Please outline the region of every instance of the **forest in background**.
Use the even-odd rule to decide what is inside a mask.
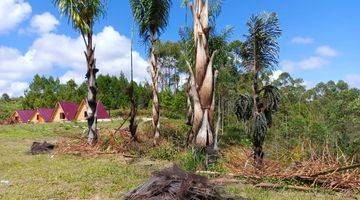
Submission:
[[[352,88],[344,81],[321,83],[310,89],[306,89],[302,79],[293,78],[287,73],[282,73],[276,80],[268,80],[278,87],[281,95],[280,106],[273,119],[273,124],[270,130],[265,143],[277,155],[291,152],[293,155],[286,157],[296,159],[309,157],[312,150],[316,150],[319,155],[323,152],[325,144],[338,159],[353,156],[359,162],[358,153],[360,144],[360,89]],[[52,107],[60,100],[80,102],[86,93],[86,84],[77,85],[72,79],[65,84],[61,84],[57,78],[35,75],[24,97],[18,98],[10,98],[4,93],[1,99],[1,119],[7,118],[16,109],[31,109],[41,107]],[[221,97],[221,105],[224,126],[219,140],[228,145],[241,144],[251,147],[251,134],[244,123],[236,117],[236,102],[241,92],[250,89],[250,79],[239,70],[226,68],[224,77],[219,81],[221,85],[217,91]],[[114,117],[125,116],[129,113],[130,102],[128,95],[129,81],[122,73],[119,77],[106,75],[98,75],[97,82],[99,91],[99,98]],[[159,93],[162,116],[173,119],[183,119],[185,125],[186,111],[186,84],[177,87],[169,80]],[[141,84],[136,84],[135,93],[138,107],[145,115],[149,115],[151,107],[151,86],[145,82]],[[160,79],[163,83],[167,81]]]

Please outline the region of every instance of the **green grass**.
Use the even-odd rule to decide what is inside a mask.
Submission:
[[[54,142],[61,137],[67,137],[77,135],[82,135],[86,127],[86,123],[71,123],[55,124],[37,125],[28,124],[26,125],[18,125],[0,126],[0,180],[6,180],[10,181],[10,185],[0,184],[0,199],[122,199],[125,192],[143,182],[155,171],[161,169],[170,164],[170,161],[162,161],[173,157],[162,150],[157,153],[154,149],[149,154],[149,158],[141,158],[131,164],[127,164],[125,158],[119,155],[104,155],[93,157],[82,157],[74,155],[55,155],[49,154],[35,155],[30,155],[27,153],[33,141],[47,141]],[[252,185],[232,185],[227,188],[231,193],[253,199],[344,199],[338,194],[328,194],[319,192],[315,193],[308,193],[285,190],[272,191],[254,188]],[[115,122],[99,123],[100,129],[119,127],[122,121],[113,121]],[[156,159],[158,155],[161,160]]]

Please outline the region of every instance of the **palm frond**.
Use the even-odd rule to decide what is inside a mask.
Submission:
[[[265,85],[261,90],[262,102],[265,107],[265,109],[271,111],[275,111],[278,109],[280,100],[280,93],[278,88],[272,85]]]
[[[105,0],[53,0],[53,2],[58,8],[61,14],[67,16],[69,21],[75,29],[80,31],[83,35],[84,34],[91,32],[94,24],[96,20],[105,15],[106,11],[106,7],[107,1]]]
[[[222,6],[224,0],[209,0],[209,20],[212,27],[216,26],[215,25],[215,22],[216,18],[220,15]]]
[[[253,143],[255,147],[260,146],[262,146],[263,142],[264,142],[268,127],[267,125],[267,121],[266,117],[264,113],[256,113],[253,119],[252,126],[253,139]]]
[[[244,121],[244,122],[249,120],[251,118],[252,114],[253,101],[250,95],[246,94],[244,95],[240,95],[240,96],[236,102],[235,107],[236,105],[236,108],[235,113],[238,119]]]
[[[243,66],[246,68],[252,68],[255,62],[255,57],[256,59],[257,67],[261,69],[269,70],[271,71],[275,69],[278,63],[279,45],[277,41],[281,34],[281,31],[279,25],[279,21],[276,13],[264,13],[257,15],[253,15],[247,23],[249,35],[245,35],[246,40],[244,43],[244,48],[242,52],[244,54],[243,59]]]
[[[168,23],[169,12],[171,5],[171,0],[130,0],[130,2],[133,13],[135,20],[139,27],[139,35],[143,38],[144,42],[149,42],[151,38],[149,37],[153,36],[155,37],[160,35],[165,29]]]

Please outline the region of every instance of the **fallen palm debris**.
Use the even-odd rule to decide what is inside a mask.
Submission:
[[[318,186],[337,191],[351,190],[360,191],[360,164],[349,163],[335,159],[329,156],[326,157],[322,156],[321,157],[313,156],[308,160],[296,161],[291,164],[283,164],[277,161],[265,158],[262,168],[260,170],[253,167],[252,163],[253,163],[251,152],[251,150],[246,148],[230,148],[224,152],[224,155],[230,162],[224,163],[225,167],[229,169],[233,173],[225,176],[234,177],[244,177],[249,180],[249,177],[256,177],[252,183],[256,185],[260,183],[265,179],[270,178],[274,180],[283,181],[295,181],[293,183],[298,185],[290,186],[285,186],[295,189],[299,187],[309,187]],[[276,187],[282,187],[282,185],[276,185]],[[266,188],[271,188],[270,186]]]
[[[184,171],[175,165],[158,172],[154,173],[154,175],[147,181],[135,189],[129,192],[125,196],[125,200],[141,200],[145,199],[152,200],[158,199],[167,200],[184,200],[188,199],[211,200],[244,199],[240,197],[232,197],[227,194],[214,184],[210,183],[206,177],[201,176]]]
[[[69,154],[85,156],[95,156],[105,154],[121,154],[128,155],[133,152],[137,152],[139,154],[145,154],[148,149],[152,147],[152,143],[150,139],[152,135],[141,132],[137,133],[137,141],[132,140],[131,135],[128,129],[117,129],[115,131],[108,129],[103,129],[99,135],[97,144],[92,146],[93,145],[88,145],[87,141],[85,137],[71,137],[61,138],[57,143],[57,147],[56,153],[65,154]]]
[[[34,141],[31,147],[30,152],[32,155],[44,153],[48,153],[54,149],[55,145],[48,143],[45,141],[43,143],[35,142]]]

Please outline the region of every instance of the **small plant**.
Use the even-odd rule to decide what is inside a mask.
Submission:
[[[166,160],[170,161],[175,159],[178,154],[178,150],[170,143],[164,143],[154,148],[152,148],[149,150],[149,154],[148,154],[151,159],[155,159]]]
[[[179,165],[184,169],[188,171],[194,171],[204,164],[205,162],[205,154],[200,151],[193,149],[195,150],[186,150],[188,151],[181,153],[183,154],[179,154]]]

